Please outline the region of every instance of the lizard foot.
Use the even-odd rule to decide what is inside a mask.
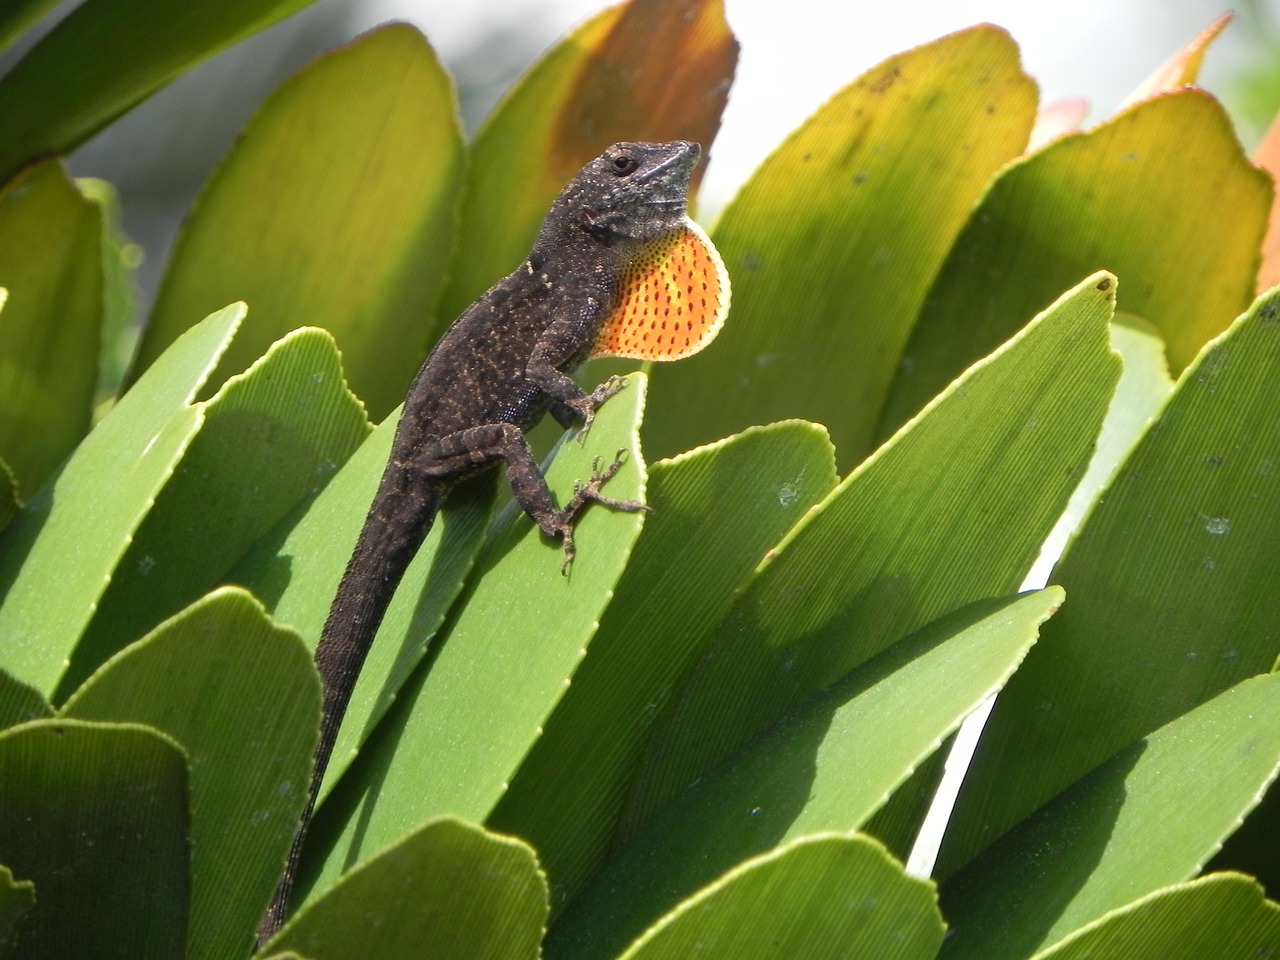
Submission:
[[[587,435],[593,423],[596,410],[605,402],[627,386],[629,380],[624,376],[615,375],[610,377],[595,388],[592,393],[581,398],[579,403],[570,403],[582,415],[584,423],[577,436],[578,443],[584,443]]]
[[[593,461],[593,474],[585,483],[575,483],[573,496],[560,514],[560,533],[565,558],[561,568],[561,573],[567,576],[576,552],[573,534],[578,516],[588,503],[596,503],[626,512],[652,512],[651,508],[637,500],[625,500],[608,497],[600,493],[600,487],[618,473],[627,452],[623,449],[616,452],[614,460],[607,466],[601,469],[602,458],[598,457]]]

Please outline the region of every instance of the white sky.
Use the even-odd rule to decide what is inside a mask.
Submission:
[[[1093,103],[1092,119],[1104,118],[1153,68],[1226,9],[1223,0],[1050,0],[918,0],[893,3],[840,2],[836,0],[726,0],[726,15],[742,46],[738,72],[704,186],[704,198],[713,207],[723,202],[782,138],[831,95],[884,57],[978,22],[994,22],[1009,30],[1022,49],[1024,66],[1040,83],[1043,102],[1082,95]],[[498,21],[528,24],[528,30],[548,42],[610,4],[601,0],[367,0],[362,22],[370,24],[389,19],[408,19],[424,30],[445,61],[472,45],[480,28]],[[1211,88],[1230,73],[1241,49],[1254,38],[1244,18],[1238,18],[1210,52],[1204,78]],[[1255,5],[1270,11],[1274,22],[1280,0],[1261,0]]]

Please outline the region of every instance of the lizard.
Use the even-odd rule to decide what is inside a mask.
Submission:
[[[524,435],[549,412],[565,430],[581,423],[580,439],[590,429],[597,408],[626,385],[623,378],[611,377],[588,394],[569,375],[589,357],[608,356],[671,361],[697,352],[719,332],[729,306],[729,277],[710,239],[687,215],[687,192],[702,149],[694,142],[617,143],[584,166],[553,202],[527,259],[469,306],[436,343],[410,387],[395,432],[391,453],[328,614],[314,657],[323,689],[322,722],[307,799],[281,881],[259,929],[259,945],[269,939],[285,920],[308,823],[355,683],[393,595],[449,491],[462,480],[502,463],[516,501],[546,536],[561,540],[566,574],[575,556],[574,527],[583,508],[591,501],[627,512],[646,509],[639,501],[608,498],[600,489],[620,468],[623,451],[578,487],[563,508],[557,506]]]

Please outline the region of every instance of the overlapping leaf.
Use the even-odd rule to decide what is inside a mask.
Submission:
[[[1141,316],[1159,330],[1166,341],[1170,366],[1177,374],[1250,303],[1272,187],[1264,174],[1248,162],[1219,103],[1200,89],[1186,88],[1149,99],[1089,131],[1061,138],[1003,171],[970,217],[927,298],[911,336],[880,427],[882,436],[897,428],[952,378],[1019,328],[1026,315],[1085,273],[1104,268],[1121,278],[1118,308]]]
[[[1016,590],[1086,464],[1118,374],[1118,360],[1110,350],[1106,333],[1114,298],[1114,278],[1100,273],[1070,291],[1006,345],[959,380],[921,416],[844,481],[782,541],[739,596],[698,663],[659,721],[629,805],[623,834],[635,829],[659,806],[784,713],[903,636],[966,603]]]
[[[1037,627],[1061,603],[1062,591],[1052,588],[1042,593],[974,604],[929,626],[865,664],[797,710],[686,791],[628,843],[570,907],[556,928],[555,939],[576,945],[565,952],[570,956],[602,955],[598,947],[630,936],[735,864],[807,832],[856,830],[964,718],[1007,679],[1035,639]]]
[[[824,424],[832,434],[842,471],[854,466],[870,451],[875,424],[903,348],[927,290],[992,172],[1023,150],[1035,113],[1035,85],[1019,68],[1017,47],[1001,29],[982,25],[888,59],[839,93],[774,152],[725,211],[714,234],[734,283],[734,313],[716,342],[702,354],[655,370],[655,397],[645,429],[646,446],[663,457],[750,426],[800,416]],[[1079,270],[1021,313],[1021,323],[1070,285],[1105,263]]]
[[[1280,609],[1272,584],[1280,574],[1275,544],[1280,534],[1280,429],[1280,394],[1274,389],[1280,371],[1280,292],[1262,298],[1186,370],[1161,414],[1118,473],[1052,576],[1073,600],[1048,626],[1040,643],[997,702],[966,780],[943,849],[942,876],[946,876],[1024,817],[1114,753],[1242,679],[1272,667],[1280,650],[1274,631]]]
[[[555,903],[562,903],[600,863],[609,848],[620,805],[659,710],[705,644],[728,605],[764,555],[803,514],[836,484],[832,449],[824,431],[812,425],[793,422],[764,427],[651,466],[646,497],[653,510],[584,659],[566,693],[487,823],[496,829],[522,836],[534,844],[555,885]]]
[[[946,960],[1012,960],[1023,958],[1136,899],[1193,876],[1257,800],[1280,766],[1280,674],[1249,679],[1175,720],[1112,758],[1002,839],[942,886],[943,910],[955,929],[941,955]]]
[[[183,227],[140,350],[138,369],[145,369],[185,329],[212,310],[232,300],[246,300],[252,309],[242,331],[224,356],[214,383],[246,367],[288,331],[309,323],[328,329],[339,344],[348,381],[378,419],[400,402],[437,329],[432,319],[452,243],[463,156],[452,85],[420,32],[406,25],[392,25],[375,31],[321,59],[281,86],[265,103],[211,179]]]
[[[28,499],[75,447],[89,429],[98,371],[103,312],[102,220],[97,207],[77,190],[56,161],[47,161],[28,169],[0,192],[0,285],[9,291],[0,311],[0,456],[19,480],[18,497]]]
[[[169,735],[185,749],[191,768],[191,896],[189,938],[185,956],[204,960],[242,958],[252,943],[252,934],[275,888],[303,806],[320,719],[320,688],[308,653],[295,633],[272,622],[253,599],[238,589],[225,589],[207,596],[107,663],[65,704],[60,716],[76,719],[147,724]]]

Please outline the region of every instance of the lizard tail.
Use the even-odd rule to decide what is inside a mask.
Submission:
[[[257,933],[259,947],[277,932],[285,920],[308,827],[340,727],[361,669],[404,573],[431,528],[445,491],[434,484],[415,481],[393,462],[389,464],[335,596],[314,656],[323,688],[323,715],[307,802],[287,860],[285,871]]]

